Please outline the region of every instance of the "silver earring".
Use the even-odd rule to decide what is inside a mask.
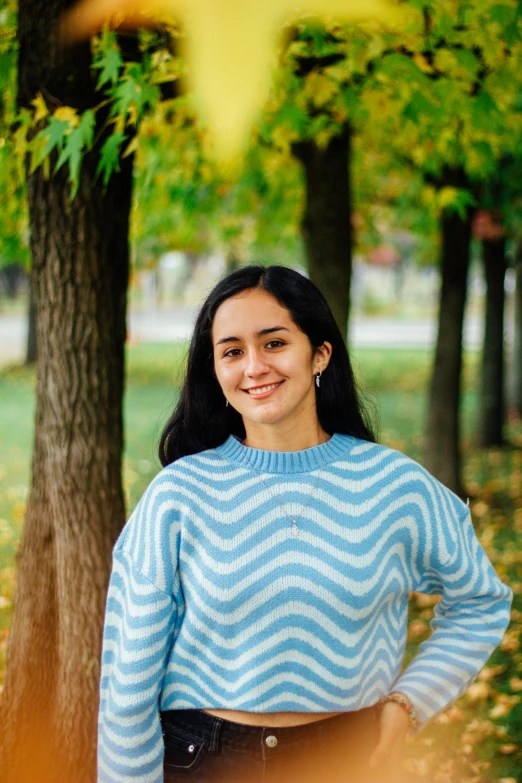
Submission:
[[[320,387],[320,378],[322,374],[322,371],[319,371],[315,376],[316,386],[319,387]]]
[[[229,402],[227,398],[226,403],[226,407],[230,406],[229,405]]]

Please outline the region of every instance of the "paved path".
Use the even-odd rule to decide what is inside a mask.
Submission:
[[[352,320],[351,329],[351,341],[354,346],[392,348],[428,348],[434,345],[436,337],[436,322],[428,320],[403,321],[398,319],[357,317]],[[188,338],[191,333],[196,310],[187,306],[168,309],[131,312],[129,318],[129,334],[131,342],[151,343],[156,342],[168,342]],[[0,364],[23,361],[27,330],[26,319],[21,315],[0,315]],[[482,340],[482,324],[479,318],[467,319],[464,332],[464,344],[466,348],[479,348]]]

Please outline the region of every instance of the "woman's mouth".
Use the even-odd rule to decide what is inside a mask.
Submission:
[[[284,381],[279,382],[270,384],[263,385],[265,386],[254,387],[250,389],[243,389],[243,391],[253,398],[258,398],[256,399],[264,398],[268,396],[274,392]]]

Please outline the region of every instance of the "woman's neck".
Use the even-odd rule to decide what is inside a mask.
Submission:
[[[318,421],[316,426],[307,428],[303,430],[293,428],[286,431],[268,427],[257,427],[250,425],[245,425],[246,435],[243,444],[252,448],[274,451],[281,451],[288,452],[304,450],[324,443],[330,439],[330,435],[324,431]]]

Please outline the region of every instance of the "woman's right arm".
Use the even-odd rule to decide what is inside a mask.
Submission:
[[[113,566],[108,591],[103,639],[98,727],[98,783],[127,783],[138,780],[142,783],[163,783],[163,764],[164,746],[159,715],[159,695],[178,614],[177,594],[180,588],[177,567],[177,552],[170,549],[177,544],[178,536],[171,533],[178,523],[172,517],[172,486],[169,480],[166,485],[159,475],[149,487],[121,534],[113,553]]]

